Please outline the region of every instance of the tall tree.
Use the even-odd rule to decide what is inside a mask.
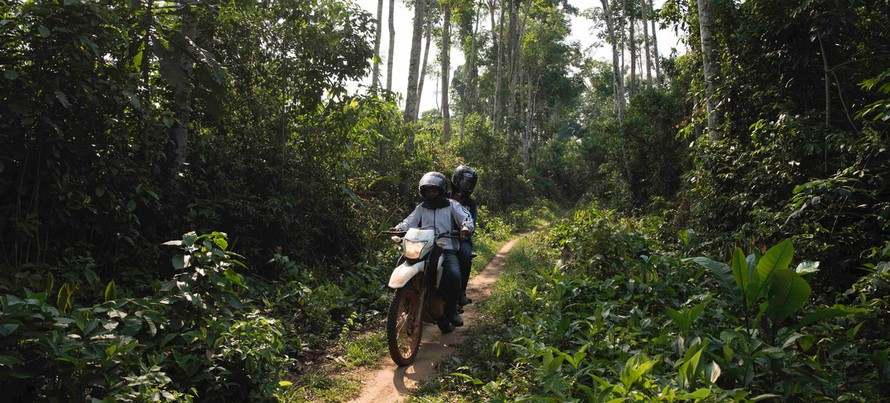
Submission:
[[[631,9],[628,16],[629,20],[629,43],[630,57],[630,75],[629,96],[632,100],[637,86],[636,79],[636,69],[637,55],[635,31],[636,22],[635,19],[636,12],[635,5],[632,0],[631,5]]]
[[[700,31],[703,71],[706,88],[705,89],[705,100],[707,111],[707,128],[709,135],[712,139],[718,139],[719,136],[716,130],[717,120],[717,116],[715,110],[715,104],[714,69],[713,65],[714,61],[712,36],[713,16],[710,0],[697,0]]]
[[[420,59],[421,42],[423,31],[423,27],[425,12],[425,0],[417,0],[415,6],[415,13],[413,29],[412,42],[409,64],[408,80],[406,94],[406,101],[404,115],[404,120],[408,122],[416,122],[416,117],[415,112],[419,101],[417,97],[418,74]],[[411,145],[411,140],[408,144]]]
[[[419,115],[420,110],[420,101],[422,98],[424,84],[427,73],[428,59],[430,46],[432,39],[432,20],[431,16],[428,16],[426,25],[424,51],[420,74],[418,78],[417,95],[417,102],[415,103],[414,116],[414,120],[416,121]]]
[[[646,78],[647,86],[651,84],[651,71],[652,67],[650,49],[650,40],[648,26],[649,12],[647,0],[641,0],[641,7],[642,25],[643,29],[645,54],[646,72]]]
[[[480,22],[479,13],[481,9],[481,3],[471,2],[472,15],[470,19],[464,18],[461,21],[461,33],[466,34],[467,38],[463,40],[464,44],[466,64],[463,70],[464,82],[464,90],[462,94],[462,108],[460,134],[460,141],[462,142],[465,128],[466,118],[476,108],[478,92],[477,44],[477,37]],[[469,45],[465,44],[468,40]]]
[[[374,56],[372,78],[372,91],[376,93],[379,85],[380,61],[380,48],[382,29],[382,19],[384,3],[384,0],[378,0],[377,17],[374,45]]]
[[[615,101],[617,107],[619,122],[623,124],[625,114],[624,110],[625,104],[623,76],[619,58],[620,51],[619,48],[619,39],[616,32],[617,26],[610,8],[608,0],[601,0],[606,27],[612,49],[612,59]]]
[[[448,0],[443,0],[442,4],[443,10],[442,46],[441,53],[442,101],[441,105],[443,122],[443,141],[446,143],[450,141],[451,133],[451,126],[449,104],[449,88],[450,56],[450,49],[451,45],[450,41],[451,33],[450,33],[452,6]]]
[[[499,132],[500,120],[500,112],[502,100],[501,93],[503,70],[504,47],[505,43],[504,38],[504,15],[505,13],[504,0],[499,1],[500,15],[497,30],[497,40],[495,41],[496,51],[495,87],[494,92],[494,100],[492,110],[493,132],[496,136]],[[494,11],[491,12],[493,16]],[[493,18],[493,25],[495,20]]]
[[[189,130],[192,108],[192,93],[193,55],[189,54],[189,49],[192,49],[197,29],[197,21],[194,11],[190,5],[185,5],[182,10],[181,25],[180,49],[177,66],[171,66],[171,77],[177,77],[172,80],[174,87],[174,101],[173,105],[174,121],[171,130],[171,140],[168,146],[168,160],[170,161],[169,172],[170,185],[175,189],[178,183],[178,179],[187,157]]]
[[[656,81],[658,81],[660,76],[660,64],[657,41],[656,19],[657,19],[653,6],[653,0],[649,0],[648,7],[649,11],[652,13],[651,17],[651,24],[653,47],[653,52],[655,64],[655,73]]]
[[[390,0],[389,5],[389,15],[388,19],[389,35],[389,43],[387,63],[387,76],[386,91],[392,91],[392,79],[395,39],[394,12],[395,0]]]
[[[615,86],[615,96],[618,112],[619,125],[623,128],[625,120],[625,101],[623,77],[619,60],[618,39],[615,30],[615,22],[607,0],[601,0],[608,33],[612,43],[613,53],[613,70]],[[632,183],[626,136],[622,134],[621,139],[622,154],[627,182]]]

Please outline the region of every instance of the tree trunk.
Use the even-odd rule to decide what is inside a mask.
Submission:
[[[624,110],[625,106],[623,78],[621,72],[621,67],[619,63],[619,53],[615,29],[615,24],[611,10],[609,9],[608,0],[601,0],[606,21],[607,29],[612,44],[613,54],[613,69],[616,101],[618,112],[620,131],[624,130],[625,111]],[[629,164],[626,137],[621,133],[621,144],[623,161],[627,183],[631,184],[631,172]]]
[[[500,16],[500,20],[498,26],[497,51],[496,76],[495,90],[493,108],[493,132],[496,136],[499,132],[501,87],[503,69],[502,63],[504,50],[504,15],[505,11],[503,5],[503,1],[501,1]]]
[[[635,31],[635,20],[634,16],[635,14],[632,8],[629,17],[629,45],[631,58],[630,65],[630,74],[629,97],[632,99],[635,93],[636,87],[636,67],[637,57]]]
[[[530,166],[530,152],[532,131],[534,115],[534,85],[530,76],[527,85],[527,96],[526,121],[525,128],[522,139],[523,155],[523,175],[527,174]]]
[[[384,0],[378,0],[377,20],[374,44],[374,56],[372,78],[372,90],[375,95],[379,86],[380,60],[380,47],[382,31],[382,16],[384,4]]]
[[[518,9],[516,3],[519,0],[509,0],[509,5],[508,18],[509,22],[507,36],[507,89],[509,97],[506,103],[505,115],[508,119],[515,114],[515,110],[517,87],[515,80],[517,75],[516,66],[516,46],[518,39]]]
[[[511,40],[511,73],[510,88],[512,89],[510,103],[510,116],[516,116],[519,114],[516,110],[520,103],[521,94],[520,75],[522,73],[521,68],[522,45],[528,17],[529,15],[528,11],[532,3],[530,0],[526,5],[525,11],[517,10],[514,17],[518,19],[518,15],[522,13],[522,22],[517,24],[517,28],[515,33]]]
[[[648,27],[648,22],[649,14],[648,3],[644,0],[641,2],[642,14],[642,24],[644,32],[645,61],[646,79],[647,86],[651,85],[652,80],[651,73],[652,65],[650,51],[650,39]]]
[[[414,112],[414,120],[418,120],[420,109],[420,100],[421,100],[428,62],[429,50],[431,42],[432,23],[427,20],[427,25],[424,49],[424,55],[422,63],[421,72],[418,78],[417,97],[416,106]]]
[[[621,68],[622,80],[624,79],[623,72],[626,67],[626,41],[627,43],[626,29],[625,25],[627,20],[626,5],[626,0],[621,0],[621,12],[620,17],[618,21],[616,34],[617,34],[620,46],[621,52]],[[627,82],[622,81],[623,85]]]
[[[653,51],[655,63],[655,75],[656,81],[659,81],[660,75],[660,64],[658,48],[657,41],[656,18],[654,14],[653,0],[649,0],[649,10],[653,13],[651,23],[652,35],[653,47]]]
[[[717,117],[715,109],[715,90],[714,85],[712,29],[713,17],[711,7],[710,0],[697,0],[700,26],[700,35],[701,39],[703,68],[704,78],[706,86],[705,90],[707,114],[707,125],[709,137],[714,140],[720,139],[716,129],[717,121]]]
[[[823,61],[824,84],[825,98],[825,122],[826,126],[830,126],[830,96],[830,82],[829,78],[830,70],[827,57],[822,39],[821,31],[817,31],[817,37],[821,52]]]
[[[443,143],[449,143],[451,135],[451,128],[449,104],[449,84],[450,62],[450,42],[451,6],[448,1],[444,1],[442,37],[442,46],[441,55],[442,63],[441,67],[442,83],[442,107],[443,129]]]
[[[475,100],[477,92],[476,87],[477,76],[476,57],[476,37],[478,32],[480,19],[479,16],[480,9],[475,7],[472,21],[473,29],[470,37],[471,43],[471,50],[468,56],[465,71],[465,80],[464,97],[463,112],[461,118],[460,136],[459,141],[461,144],[464,136],[466,118],[468,114],[475,110],[476,102]]]
[[[619,58],[618,39],[615,30],[615,22],[608,4],[608,0],[601,0],[603,8],[606,25],[610,41],[612,45],[613,72],[614,78],[613,84],[615,91],[615,100],[618,111],[619,123],[623,125],[624,119],[624,95],[623,80]]]
[[[387,78],[386,91],[392,91],[392,77],[393,65],[395,37],[394,18],[394,4],[395,0],[390,0],[389,7],[389,19],[388,23],[389,29],[389,44],[388,49],[387,72]]]
[[[420,59],[421,42],[423,31],[423,25],[425,13],[425,0],[417,0],[415,6],[415,13],[412,40],[412,45],[410,54],[408,78],[404,119],[407,122],[416,122],[417,98],[418,74]],[[409,144],[414,142],[409,138]]]
[[[171,146],[168,159],[171,163],[169,173],[171,187],[175,189],[186,160],[191,110],[191,83],[193,68],[193,58],[184,49],[179,56],[179,68],[185,79],[178,82],[174,89],[174,103],[173,107],[174,121],[171,131]],[[196,36],[197,22],[193,10],[187,6],[182,17],[182,35],[192,41]]]

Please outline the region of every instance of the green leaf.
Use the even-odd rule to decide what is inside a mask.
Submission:
[[[0,367],[4,367],[11,368],[18,364],[24,362],[19,358],[15,356],[5,355],[0,355]],[[8,372],[3,374],[6,376],[9,376]]]
[[[19,77],[19,74],[15,71],[9,70],[5,70],[4,73],[4,77],[9,80],[14,80]]]
[[[812,292],[811,288],[807,282],[798,274],[792,270],[783,269],[774,273],[772,277],[772,283],[770,289],[769,305],[767,309],[767,313],[775,325],[778,325],[788,317],[803,307]]]
[[[57,297],[56,305],[60,312],[66,312],[70,306],[71,299],[72,295],[71,287],[69,283],[65,283],[60,288]]]
[[[79,39],[80,43],[90,49],[91,53],[96,57],[101,57],[100,52],[98,47],[97,44],[87,37],[83,36],[80,36]]]
[[[46,26],[40,25],[38,28],[38,30],[41,36],[45,37],[49,37],[51,35],[51,31]]]
[[[228,243],[224,237],[216,237],[215,239],[214,237],[214,242],[220,249],[225,250],[227,249],[228,245]]]
[[[751,278],[751,274],[749,269],[749,265],[743,252],[740,248],[735,248],[731,258],[732,272],[735,283],[743,295],[747,294]]]
[[[111,280],[106,287],[104,294],[104,298],[106,302],[107,301],[112,300],[116,298],[116,289],[115,284],[113,280]]]
[[[736,284],[734,277],[733,269],[728,265],[724,263],[715,261],[705,257],[697,257],[692,259],[692,261],[709,270],[714,274],[718,282],[724,289],[731,302],[740,304],[742,294],[739,288]]]
[[[829,308],[825,308],[810,312],[797,324],[796,328],[802,328],[802,327],[825,319],[845,316],[867,312],[868,310],[864,308],[855,308],[838,304]]]
[[[746,302],[748,307],[754,306],[757,300],[764,296],[769,288],[771,283],[771,278],[775,272],[787,269],[793,258],[793,247],[790,240],[785,240],[769,249],[763,257],[759,260],[751,277],[748,288],[746,291]]]
[[[4,324],[0,325],[0,337],[4,337],[8,336],[18,329],[20,325],[18,324]]]
[[[686,332],[688,331],[690,325],[687,320],[685,315],[680,312],[669,307],[666,307],[666,312],[671,319],[680,327],[681,331]]]
[[[457,377],[465,379],[475,385],[480,385],[484,383],[480,380],[476,378],[466,374],[455,372],[456,373],[451,373],[451,375]]]
[[[854,327],[850,329],[846,332],[846,335],[848,339],[853,340],[865,322],[861,322]]]
[[[177,255],[172,258],[172,263],[175,269],[180,270],[185,268],[189,266],[191,255]]]
[[[58,90],[53,93],[57,96],[56,97],[65,108],[70,108],[71,105],[67,97],[62,91]]]
[[[685,394],[678,396],[681,400],[693,400],[704,399],[708,397],[711,393],[710,389],[702,388],[693,392]]]
[[[648,359],[642,352],[628,359],[620,374],[620,380],[625,387],[628,390],[655,366],[656,361]]]
[[[132,93],[128,91],[124,91],[123,94],[124,95],[128,98],[132,106],[138,111],[142,109],[140,100]]]
[[[278,386],[282,388],[286,388],[291,386],[293,385],[292,382],[288,381],[279,381]]]
[[[810,350],[810,349],[815,343],[815,337],[812,335],[804,335],[804,336],[798,339],[797,340],[798,345],[801,347],[802,351],[806,352]]]

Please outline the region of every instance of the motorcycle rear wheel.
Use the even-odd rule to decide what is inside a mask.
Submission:
[[[414,361],[422,338],[423,324],[419,318],[422,312],[422,302],[420,293],[416,289],[406,286],[395,291],[393,299],[391,303],[387,320],[387,342],[390,354],[394,362],[400,366],[409,365]]]

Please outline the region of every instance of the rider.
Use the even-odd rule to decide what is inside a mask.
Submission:
[[[473,219],[465,208],[457,202],[446,198],[447,180],[445,176],[438,172],[428,172],[419,180],[418,189],[423,202],[416,206],[412,213],[394,228],[399,231],[406,231],[410,228],[426,226],[434,226],[437,234],[445,233],[459,227],[463,237],[469,237],[475,228]],[[454,239],[445,239],[443,271],[440,287],[445,296],[445,307],[444,318],[456,326],[463,326],[463,320],[455,309],[458,299],[461,286],[461,278],[457,254],[459,243]]]
[[[478,227],[477,217],[478,206],[475,200],[471,198],[472,192],[474,191],[478,178],[476,170],[465,165],[461,165],[454,170],[451,181],[453,187],[452,198],[466,208],[472,216],[473,222]],[[463,306],[470,304],[471,302],[466,295],[466,290],[471,269],[472,249],[472,239],[470,235],[461,239],[458,253],[458,257],[461,275],[461,282],[459,304]]]

